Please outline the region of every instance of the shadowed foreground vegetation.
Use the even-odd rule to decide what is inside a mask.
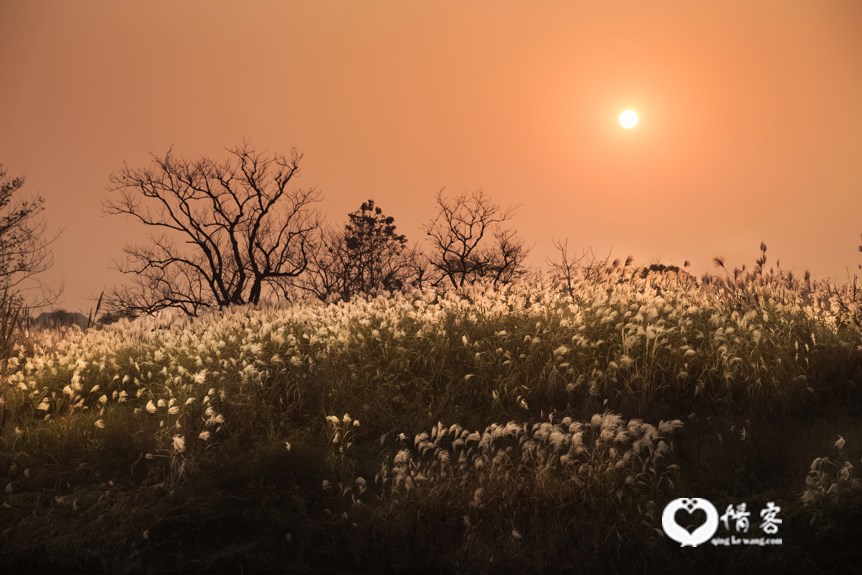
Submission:
[[[635,268],[617,263],[568,280],[563,288],[524,282],[497,289],[473,286],[457,293],[417,290],[335,304],[237,307],[195,318],[144,318],[91,331],[36,334],[5,366],[0,444],[0,564],[11,571],[82,570],[109,572],[507,573],[722,572],[846,572],[861,565],[862,508],[860,406],[862,371],[858,310],[837,289],[760,272],[695,281],[684,272]],[[722,513],[729,504],[748,503],[754,532],[761,520],[756,512],[771,501],[781,507],[780,546],[682,548],[661,530],[661,512],[668,501],[680,497],[707,497]]]

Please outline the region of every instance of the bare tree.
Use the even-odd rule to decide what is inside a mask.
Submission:
[[[56,237],[46,237],[46,223],[41,217],[44,210],[44,199],[38,195],[24,199],[13,197],[24,184],[24,178],[8,178],[6,170],[0,164],[0,288],[14,288],[21,285],[24,281],[50,268],[53,262],[50,247]]]
[[[44,210],[44,199],[38,195],[27,198],[20,198],[15,195],[24,186],[24,179],[19,177],[8,178],[5,168],[0,164],[0,355],[7,356],[27,324],[29,308],[48,305],[56,301],[58,294],[39,282],[34,285],[31,280],[38,274],[47,270],[53,263],[51,245],[58,235],[46,236],[46,221],[41,217]],[[25,293],[34,289],[38,292],[37,296]]]
[[[515,207],[502,208],[491,200],[481,191],[457,194],[452,200],[444,197],[441,190],[436,197],[438,212],[425,228],[432,247],[429,256],[429,266],[439,274],[438,281],[447,281],[457,288],[481,279],[490,279],[495,285],[508,283],[525,273],[524,262],[528,252],[512,228],[505,227],[514,215]]]
[[[116,266],[119,270],[133,276],[132,285],[109,291],[105,300],[107,309],[136,313],[152,313],[161,309],[175,308],[194,316],[203,308],[258,302],[264,294],[278,294],[280,284],[304,273],[315,249],[313,239],[321,220],[314,205],[320,198],[316,189],[290,188],[299,172],[300,155],[294,150],[290,157],[258,153],[245,144],[228,150],[230,157],[222,164],[206,158],[194,161],[176,158],[170,149],[164,156],[152,156],[152,164],[145,168],[124,167],[110,176],[109,191],[119,196],[107,200],[104,207],[108,214],[124,214],[157,231],[146,245],[125,247],[126,260]]]
[[[587,251],[583,252],[580,256],[572,256],[568,250],[568,239],[563,242],[553,239],[553,244],[555,248],[559,253],[559,260],[547,258],[547,262],[551,272],[552,280],[560,285],[570,296],[574,295],[579,279],[578,269],[580,264],[587,256]]]

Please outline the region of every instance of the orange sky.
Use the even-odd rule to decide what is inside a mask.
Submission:
[[[857,250],[862,223],[862,6],[858,0],[656,1],[467,2],[463,0],[418,2],[31,1],[0,0],[0,161],[11,174],[27,176],[26,190],[45,196],[49,225],[65,228],[46,281],[65,284],[63,307],[86,310],[104,286],[123,280],[108,268],[125,243],[144,237],[146,230],[100,211],[108,175],[125,161],[137,166],[172,145],[181,156],[225,158],[224,149],[248,137],[258,149],[304,152],[301,185],[320,187],[329,221],[340,223],[365,199],[374,198],[412,240],[421,240],[420,226],[431,216],[435,192],[483,189],[501,204],[521,204],[514,223],[533,251],[532,264],[542,265],[554,238],[568,238],[571,246],[669,264],[689,259],[697,273],[711,268],[711,257],[724,254],[731,266],[754,263],[762,239],[785,268],[842,278],[862,260]],[[639,110],[640,125],[630,132],[619,127],[616,116],[627,106]]]

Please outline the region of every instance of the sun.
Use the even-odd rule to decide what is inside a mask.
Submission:
[[[637,113],[633,110],[627,109],[620,113],[619,118],[619,122],[622,127],[628,129],[635,127],[638,123],[639,119]]]

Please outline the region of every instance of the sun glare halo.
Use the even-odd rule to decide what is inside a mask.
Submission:
[[[619,122],[621,126],[627,129],[630,129],[634,127],[638,124],[638,116],[635,111],[630,109],[625,109],[619,116]]]

